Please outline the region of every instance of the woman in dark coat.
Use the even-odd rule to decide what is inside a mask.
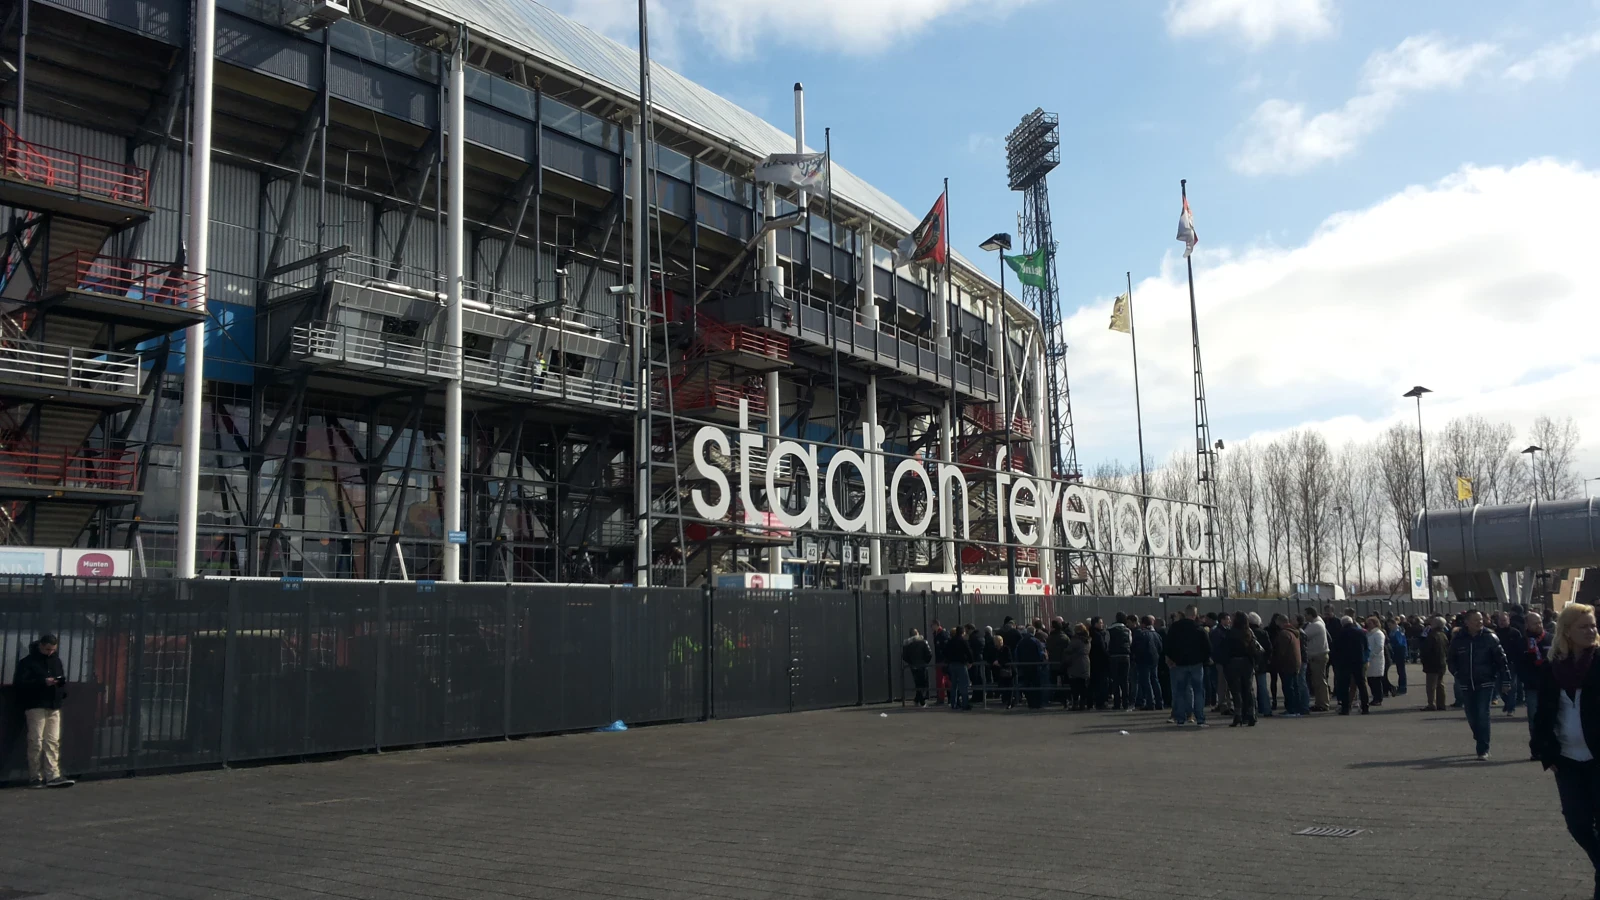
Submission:
[[[1533,758],[1540,760],[1546,770],[1554,770],[1562,814],[1570,835],[1587,854],[1595,871],[1595,899],[1600,900],[1600,760],[1595,759],[1600,750],[1600,665],[1594,665],[1600,643],[1593,606],[1571,603],[1564,607],[1556,623],[1548,664],[1539,675],[1538,704],[1530,747]]]
[[[1217,661],[1224,667],[1234,711],[1232,726],[1256,724],[1257,708],[1254,694],[1256,686],[1255,672],[1258,661],[1263,658],[1264,651],[1244,612],[1236,612],[1232,618],[1232,624],[1222,642],[1223,658]]]

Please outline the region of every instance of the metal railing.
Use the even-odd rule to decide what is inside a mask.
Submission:
[[[0,447],[0,483],[57,486],[67,488],[118,491],[133,491],[137,483],[138,454],[133,449],[105,450],[91,448],[29,444],[17,444]]]
[[[128,299],[192,309],[203,309],[205,278],[203,274],[188,271],[168,262],[100,256],[92,251],[74,251],[49,260],[47,284],[50,295],[71,290],[111,295]]]
[[[463,360],[463,377],[466,382],[509,392],[524,393],[552,399],[631,410],[636,403],[637,395],[634,386],[614,381],[606,381],[550,369],[543,360],[528,361],[501,357],[467,357]]]
[[[953,346],[946,348],[945,354],[939,354],[939,342],[932,337],[907,330],[881,317],[871,320],[859,311],[834,306],[826,299],[806,292],[792,291],[789,295],[799,300],[800,304],[849,321],[856,326],[873,327],[880,333],[917,348],[970,367],[975,371],[991,376],[995,374],[993,367],[986,361],[958,351]],[[841,347],[851,346],[851,341],[848,336],[839,336],[838,341]]]
[[[0,379],[35,383],[70,390],[88,390],[136,396],[140,391],[141,355],[87,349],[12,338],[0,342]]]
[[[293,351],[301,357],[367,368],[376,368],[431,377],[448,378],[454,375],[459,352],[442,344],[334,323],[305,323],[294,327]]]
[[[20,139],[10,126],[0,122],[0,166],[5,176],[59,190],[98,197],[138,206],[148,206],[149,188],[149,171],[131,165],[97,158]]]

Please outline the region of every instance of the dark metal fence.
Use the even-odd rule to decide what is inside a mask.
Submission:
[[[645,723],[751,716],[903,699],[901,645],[912,626],[927,633],[932,621],[1000,626],[1007,615],[1019,620],[1166,613],[1158,598],[874,594],[845,591],[763,591],[525,585],[217,580],[97,580],[0,578],[0,781],[22,777],[24,725],[9,684],[16,663],[39,632],[57,632],[70,686],[63,717],[63,764],[72,773],[129,772],[596,728],[612,722]],[[1262,613],[1291,611],[1283,601],[1228,601]]]

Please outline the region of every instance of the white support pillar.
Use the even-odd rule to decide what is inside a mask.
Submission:
[[[446,346],[451,358],[448,368],[451,377],[446,382],[444,435],[446,469],[443,500],[444,536],[442,581],[455,582],[461,579],[461,545],[449,542],[450,532],[462,531],[462,458],[463,420],[462,406],[464,247],[465,204],[464,199],[465,61],[466,29],[461,27],[449,62],[447,147],[446,152],[447,210],[447,323]]]
[[[1034,431],[1036,474],[1042,480],[1053,478],[1051,448],[1049,444],[1049,429],[1045,425],[1049,420],[1048,410],[1051,399],[1047,394],[1048,387],[1045,375],[1045,364],[1042,347],[1033,355],[1032,364],[1035,374],[1034,409],[1031,418],[1035,424]],[[1039,545],[1039,574],[1047,586],[1055,584],[1055,555],[1052,544],[1054,532],[1045,533],[1041,530]]]
[[[867,480],[868,521],[870,556],[870,573],[875,576],[883,574],[882,540],[877,536],[885,531],[887,515],[884,490],[886,468],[877,439],[880,429],[878,403],[877,376],[874,372],[868,376],[865,400],[866,431],[867,437],[865,449],[871,476]],[[875,246],[872,220],[868,218],[863,227],[864,257],[862,262],[864,275],[863,282],[864,290],[858,307],[866,324],[876,331],[878,315],[875,299]]]
[[[795,153],[802,155],[805,151],[805,129],[804,88],[800,82],[794,83]],[[798,193],[797,207],[803,211],[807,210],[809,198],[807,193],[803,190]]]
[[[781,391],[779,373],[773,370],[766,377],[767,429],[766,455],[763,466],[764,473],[774,465],[778,441],[781,437]],[[774,575],[782,573],[783,547],[774,545],[769,547],[768,560],[768,573]],[[775,512],[781,502],[780,497],[770,495],[767,499],[769,511]]]
[[[194,69],[191,122],[192,154],[190,162],[189,203],[186,243],[186,268],[204,277],[208,272],[209,202],[210,198],[213,88],[215,45],[215,0],[195,0]],[[190,325],[185,331],[184,388],[181,412],[178,544],[175,575],[180,578],[193,578],[196,573],[200,466],[206,322]],[[209,282],[203,282],[197,295],[202,309],[207,307]]]
[[[651,438],[647,426],[651,401],[649,342],[651,287],[648,268],[648,207],[646,201],[644,177],[647,161],[644,149],[647,143],[642,116],[634,120],[634,154],[629,170],[629,188],[632,198],[632,275],[631,290],[626,307],[632,324],[630,356],[633,377],[638,390],[634,429],[636,540],[635,584],[640,587],[650,586],[653,561],[651,519]]]
[[[760,277],[761,286],[780,297],[785,295],[785,276],[778,259],[778,247],[776,231],[770,231],[761,238],[762,255]],[[765,220],[770,220],[776,217],[776,200],[773,185],[767,185],[763,190],[763,211]]]
[[[956,571],[956,560],[955,539],[960,533],[956,525],[963,520],[963,511],[954,507],[950,482],[941,476],[937,478],[940,514],[949,513],[950,522],[941,522],[941,533],[948,532],[951,537],[942,541],[943,572],[948,575],[954,575]],[[939,460],[945,463],[953,463],[953,435],[955,424],[953,420],[953,399],[947,398],[940,408],[938,417],[939,437]]]

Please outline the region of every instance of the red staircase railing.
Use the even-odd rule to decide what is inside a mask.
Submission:
[[[963,411],[963,415],[985,432],[997,433],[1005,431],[1004,419],[989,406],[969,405]],[[1012,433],[1015,438],[1032,438],[1032,420],[1026,417],[1017,415],[1012,418]]]
[[[9,125],[0,122],[0,169],[4,176],[60,190],[95,196],[139,206],[149,205],[149,174],[147,170],[134,166],[22,140]]]
[[[85,489],[132,491],[137,483],[137,454],[133,449],[105,450],[90,448],[26,444],[0,446],[0,483],[43,485]]]
[[[790,343],[788,337],[758,330],[745,325],[728,325],[697,312],[698,341],[689,355],[698,356],[717,353],[734,352],[747,353],[783,362],[790,361]]]
[[[90,251],[76,251],[51,259],[48,265],[48,280],[52,294],[65,289],[110,294],[126,298],[186,308],[203,308],[205,279],[203,274],[177,268],[174,264],[156,261],[99,256]]]

